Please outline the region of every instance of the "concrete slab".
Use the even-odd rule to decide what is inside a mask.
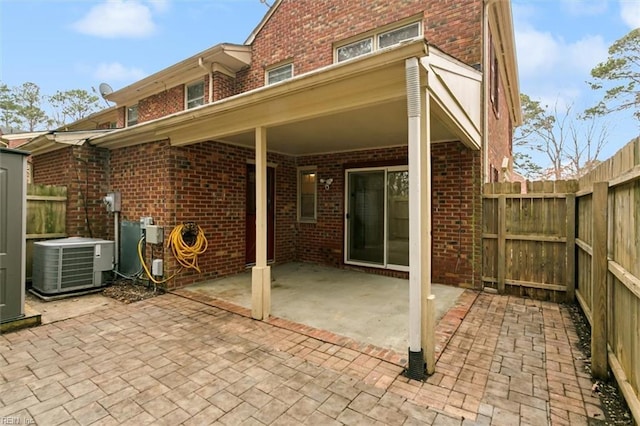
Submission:
[[[395,350],[401,353],[407,352],[409,284],[407,280],[305,263],[294,262],[272,267],[272,315],[346,336],[355,340]],[[251,270],[241,274],[188,286],[186,290],[225,300],[250,309],[251,305]],[[431,289],[436,298],[436,319],[440,319],[455,303],[464,290],[456,287],[434,284]]]
[[[96,293],[83,295],[75,297],[48,301],[43,300],[28,292],[25,298],[25,307],[41,314],[41,323],[45,324],[79,316],[105,309],[112,308],[121,304],[121,303],[111,298]]]

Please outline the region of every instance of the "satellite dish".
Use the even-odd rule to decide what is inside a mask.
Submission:
[[[111,86],[109,84],[105,83],[101,83],[99,86],[99,91],[101,96],[104,98],[113,92],[113,90]]]

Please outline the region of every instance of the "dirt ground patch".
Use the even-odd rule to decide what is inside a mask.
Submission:
[[[633,419],[624,399],[620,393],[612,373],[609,373],[610,379],[606,381],[592,379],[594,384],[592,394],[598,396],[601,402],[601,407],[605,416],[602,421],[594,424],[613,425],[633,425]],[[591,375],[591,331],[589,323],[578,305],[567,305],[580,340],[578,345],[580,350],[585,355],[585,371]]]
[[[150,285],[144,282],[134,280],[120,279],[104,289],[102,293],[104,296],[109,297],[124,303],[131,303],[136,302],[160,295],[164,294],[164,290],[157,286]]]

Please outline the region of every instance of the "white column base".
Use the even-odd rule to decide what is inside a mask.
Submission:
[[[259,267],[255,265],[252,269],[252,318],[259,320],[265,320],[269,318],[271,306],[271,279],[270,266]]]

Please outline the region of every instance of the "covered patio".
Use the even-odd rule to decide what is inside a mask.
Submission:
[[[271,267],[272,316],[307,325],[351,338],[356,341],[369,344],[403,353],[407,350],[409,291],[408,280],[307,263],[292,262]],[[183,290],[200,294],[230,302],[251,310],[251,270],[241,274],[187,286]],[[456,302],[465,289],[433,283],[430,291],[435,295],[436,321],[440,319]]]
[[[431,197],[431,143],[460,143],[461,149],[478,152],[482,146],[482,82],[481,73],[420,40],[414,40],[364,57],[332,65],[206,105],[92,138],[88,141],[94,147],[114,149],[167,139],[174,150],[215,143],[255,150],[254,158],[246,161],[255,164],[254,190],[255,219],[244,235],[255,234],[255,256],[246,262],[251,265],[251,316],[265,321],[278,307],[272,306],[274,283],[271,274],[271,229],[278,228],[280,241],[293,239],[293,226],[271,225],[270,212],[273,207],[269,188],[269,168],[277,167],[268,160],[269,154],[310,161],[352,153],[406,147],[401,164],[398,158],[361,156],[357,167],[367,173],[372,164],[402,165],[401,176],[406,204],[403,208],[402,241],[391,241],[388,230],[375,245],[383,257],[373,262],[368,258],[347,259],[350,252],[351,223],[366,223],[367,217],[358,222],[345,206],[352,191],[344,168],[327,177],[344,197],[334,203],[329,215],[317,217],[318,232],[331,223],[333,235],[325,240],[323,249],[338,254],[338,263],[409,273],[401,312],[408,326],[391,333],[408,340],[410,372],[410,376],[423,377],[425,368],[432,374],[434,366],[435,297],[432,290]],[[300,252],[318,249],[318,233],[314,230],[303,237],[296,248]],[[405,247],[403,256],[394,256],[401,261],[392,261],[388,250],[394,244]],[[378,220],[387,220],[385,202],[379,202],[382,210],[376,213]],[[380,172],[382,185],[386,185],[389,168]],[[370,196],[363,191],[362,198]]]

